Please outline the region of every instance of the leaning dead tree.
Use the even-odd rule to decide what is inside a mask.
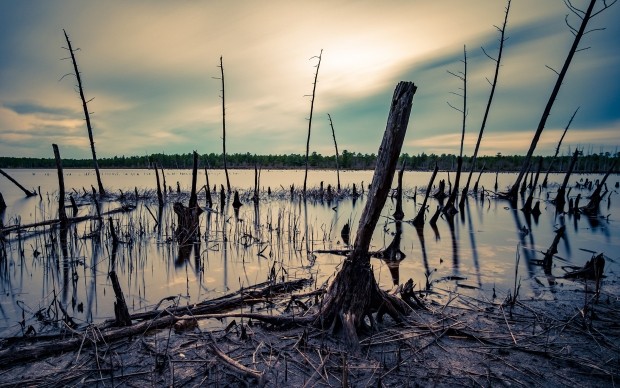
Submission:
[[[328,116],[329,120],[335,147],[336,157],[335,155],[336,161],[337,181],[337,190],[339,193],[341,189],[339,171],[339,156],[337,143],[335,135],[335,131],[333,125],[332,119],[330,114],[328,112]]]
[[[572,13],[582,21],[578,30],[573,27],[568,21],[568,14],[566,18],[566,23],[571,31],[574,35],[574,40],[560,72],[551,69],[557,73],[558,77],[541,117],[525,159],[515,182],[509,191],[501,196],[514,202],[517,199],[519,187],[524,176],[527,170],[530,165],[531,159],[541,135],[544,129],[554,103],[556,99],[573,58],[576,53],[588,49],[586,48],[579,49],[579,43],[585,34],[602,29],[585,30],[590,20],[617,2],[617,0],[610,2],[603,0],[603,7],[596,12],[593,10],[598,0],[591,0],[585,12],[584,11],[572,5],[571,0],[565,0],[565,4]]]
[[[566,133],[579,109],[579,107],[578,107],[573,114],[566,127],[565,128],[556,148],[554,155],[549,165],[546,173],[542,183],[542,188],[546,188],[548,184],[548,176],[557,157],[558,156],[561,145]]]
[[[460,148],[460,152],[457,161],[457,167],[455,183],[450,193],[448,201],[443,210],[447,215],[454,215],[457,211],[454,205],[456,201],[456,199],[459,189],[459,184],[462,167],[462,162],[464,139],[466,126],[467,108],[467,57],[466,46],[464,46],[464,58],[462,61],[464,65],[464,69],[463,72],[453,73],[455,72],[448,71],[448,73],[459,79],[463,82],[463,86],[461,89],[463,94],[452,93],[462,97],[463,101],[463,108],[457,108],[448,102],[448,105],[462,114],[462,130]]]
[[[106,194],[102,183],[96,154],[91,122],[87,103],[93,100],[86,100],[80,74],[74,52],[80,49],[73,49],[71,43],[65,30],[63,30],[68,47],[66,49],[70,52],[76,79],[77,79],[78,87],[86,122],[90,144],[93,159],[93,163],[97,180],[99,193],[102,197]]]
[[[503,49],[504,43],[506,40],[505,33],[511,2],[511,0],[508,0],[506,8],[504,21],[501,28],[494,26],[500,33],[499,43],[500,42],[497,58],[493,58],[482,48],[483,53],[496,64],[493,81],[491,84],[491,89],[485,110],[478,137],[474,152],[472,156],[469,174],[464,189],[464,194],[460,201],[463,201],[470,185],[480,145],[486,124],[494,95],[497,84]]]
[[[365,325],[365,318],[369,317],[371,322],[375,322],[372,313],[376,312],[379,321],[386,312],[396,321],[409,310],[408,305],[401,299],[395,297],[380,289],[375,279],[370,263],[369,247],[374,230],[391,188],[397,162],[407,128],[412,104],[412,100],[417,88],[412,82],[400,82],[395,89],[383,139],[379,149],[376,166],[367,201],[360,219],[358,230],[352,251],[344,261],[341,268],[330,285],[315,320],[316,324],[334,331],[342,329],[345,340],[352,349],[359,349],[358,331]]]
[[[37,194],[36,192],[28,190],[17,181],[1,169],[0,170],[0,174],[7,178],[9,180],[22,190],[27,197],[36,196]]]
[[[223,162],[225,173],[228,193],[231,193],[231,187],[227,168],[226,147],[226,125],[225,94],[225,82],[223,66],[223,60],[221,55],[220,58],[220,63],[219,67],[221,71],[221,77],[219,78],[213,77],[221,80],[221,88],[222,110],[222,135],[223,157]]]
[[[311,102],[310,113],[308,121],[309,121],[307,140],[306,146],[305,167],[304,183],[303,187],[303,191],[304,197],[306,193],[307,183],[309,152],[310,140],[311,132],[311,128],[313,112],[315,98],[316,92],[316,87],[319,69],[322,57],[322,49],[318,57],[313,57],[310,59],[318,58],[318,62],[316,66],[316,70],[313,84],[313,88]]]

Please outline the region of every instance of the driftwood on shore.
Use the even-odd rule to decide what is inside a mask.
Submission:
[[[191,306],[173,307],[130,315],[127,323],[136,322],[130,325],[119,326],[115,319],[96,325],[90,325],[80,330],[69,329],[68,333],[60,335],[33,337],[16,337],[4,339],[0,349],[0,364],[5,366],[77,349],[101,343],[105,343],[134,335],[139,335],[158,328],[170,327],[180,320],[190,319],[225,318],[224,312],[247,305],[252,305],[271,301],[275,298],[290,295],[291,299],[304,297],[290,294],[294,291],[302,289],[311,283],[311,279],[300,279],[286,282],[277,283],[266,282],[234,292],[218,298],[204,301]],[[274,317],[273,323],[280,323],[279,317]],[[286,321],[295,322],[296,318],[292,317]],[[309,293],[310,297],[316,293]],[[297,321],[304,321],[301,317]]]

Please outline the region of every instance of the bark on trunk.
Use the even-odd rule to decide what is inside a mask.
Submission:
[[[359,349],[358,330],[364,326],[364,318],[369,317],[372,323],[372,314],[376,311],[379,320],[386,311],[392,318],[397,320],[410,309],[406,303],[391,296],[379,288],[371,268],[369,250],[372,235],[390,190],[396,166],[406,131],[411,110],[412,100],[417,88],[412,82],[400,82],[395,90],[382,143],[379,149],[377,164],[367,201],[361,217],[357,234],[352,252],[345,260],[342,267],[330,285],[315,323],[323,327],[329,327],[333,330],[342,328],[346,342],[353,349]]]

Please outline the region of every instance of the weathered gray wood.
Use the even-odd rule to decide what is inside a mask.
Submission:
[[[386,312],[397,321],[409,308],[405,302],[390,295],[380,289],[374,277],[370,264],[369,248],[373,233],[391,188],[396,166],[406,131],[411,110],[413,96],[418,88],[411,82],[399,82],[394,93],[384,135],[378,154],[376,167],[364,209],[360,218],[358,230],[352,251],[345,260],[341,268],[330,285],[315,323],[322,327],[335,329],[341,327],[347,344],[354,350],[359,350],[359,342],[356,331],[364,325],[364,317],[376,312],[379,320]]]

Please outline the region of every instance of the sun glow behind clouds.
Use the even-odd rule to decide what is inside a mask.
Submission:
[[[471,54],[468,140],[477,129],[489,89],[484,77],[492,76],[488,59],[474,56],[482,44],[494,56],[497,33],[493,26],[501,23],[505,2],[479,0],[430,2],[410,1],[361,1],[177,2],[159,1],[119,3],[60,0],[53,3],[41,2],[36,9],[24,2],[13,2],[0,17],[5,32],[0,39],[0,138],[23,128],[32,132],[32,154],[49,155],[49,142],[73,142],[66,135],[85,134],[80,102],[73,88],[75,82],[69,76],[59,83],[58,79],[70,71],[70,62],[58,60],[66,55],[61,29],[65,27],[79,51],[78,58],[91,107],[99,156],[151,152],[221,151],[221,105],[218,63],[221,54],[225,60],[227,108],[227,151],[245,153],[303,153],[316,59],[310,59],[324,49],[317,87],[311,149],[328,153],[332,142],[326,112],[334,117],[339,143],[355,152],[376,152],[379,133],[384,127],[391,92],[399,80],[413,80],[418,86],[408,138],[411,148],[402,152],[458,152],[459,116],[444,104],[459,87],[446,70],[458,70],[464,43]],[[523,136],[535,125],[555,75],[543,66],[559,67],[572,38],[563,23],[566,10],[561,2],[514,1],[508,28],[508,42],[496,97],[482,148],[507,147],[501,153],[523,153],[527,148]],[[605,79],[616,79],[619,57],[610,54],[618,45],[612,38],[619,29],[612,22],[620,9],[616,5],[597,27],[606,26],[609,30],[587,35],[592,49],[577,56],[549,121],[551,129],[565,123],[565,110],[600,99],[611,113],[604,117],[596,113],[596,127],[614,129],[608,117],[617,118],[612,101],[619,101],[618,92]],[[52,131],[51,123],[9,107],[27,104],[49,106],[50,102],[63,114],[55,121],[67,129]],[[521,137],[502,143],[498,133],[507,130]],[[15,149],[0,141],[0,155],[10,155]],[[588,129],[586,112],[599,112],[584,106],[582,127]],[[583,84],[593,85],[580,93],[574,90]],[[606,81],[604,94],[596,88]],[[37,137],[37,130],[52,137]]]

